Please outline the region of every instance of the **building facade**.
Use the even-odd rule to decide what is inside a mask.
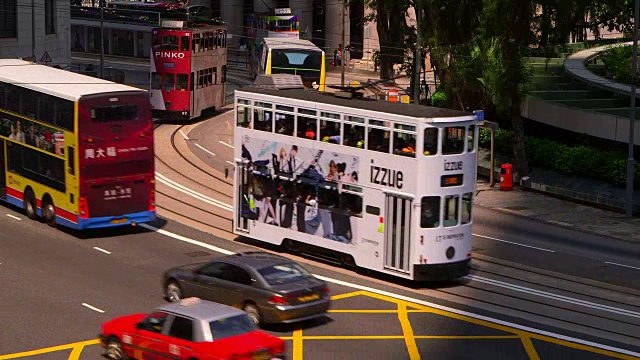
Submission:
[[[35,57],[35,61],[43,64],[64,66],[69,64],[71,60],[70,13],[69,0],[2,0],[0,4],[0,58],[28,58]]]

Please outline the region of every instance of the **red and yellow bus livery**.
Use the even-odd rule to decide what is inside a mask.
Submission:
[[[170,120],[189,120],[201,116],[203,111],[220,109],[225,103],[226,62],[227,58],[227,40],[225,26],[195,26],[187,27],[186,22],[180,21],[163,21],[163,27],[152,30],[153,44],[151,54],[151,104],[154,117]]]
[[[50,225],[58,224],[77,229],[100,228],[155,221],[155,199],[153,127],[147,91],[20,60],[0,59],[0,199],[24,209],[27,216],[33,219],[40,217]]]

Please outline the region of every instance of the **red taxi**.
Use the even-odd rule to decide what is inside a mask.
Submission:
[[[169,304],[156,308],[149,314],[137,314],[120,317],[102,324],[102,332],[99,336],[107,358],[116,360],[129,358],[142,360],[155,359],[218,360],[270,360],[285,359],[285,348],[284,341],[259,329],[244,311],[224,305],[195,298],[189,298],[176,303]]]

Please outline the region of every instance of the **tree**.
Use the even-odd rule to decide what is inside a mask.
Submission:
[[[375,21],[379,39],[380,53],[380,79],[391,79],[393,76],[393,65],[404,63],[405,55],[405,39],[412,29],[408,26],[407,21],[408,10],[413,4],[412,0],[365,0],[365,6],[373,12],[365,18],[365,21]]]

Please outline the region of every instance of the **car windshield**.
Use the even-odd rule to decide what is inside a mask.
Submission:
[[[260,269],[258,271],[270,285],[280,284],[294,282],[312,276],[309,272],[300,265],[293,263],[284,263]]]
[[[254,322],[245,314],[244,314],[209,322],[213,340],[215,340],[247,333],[258,329]]]

